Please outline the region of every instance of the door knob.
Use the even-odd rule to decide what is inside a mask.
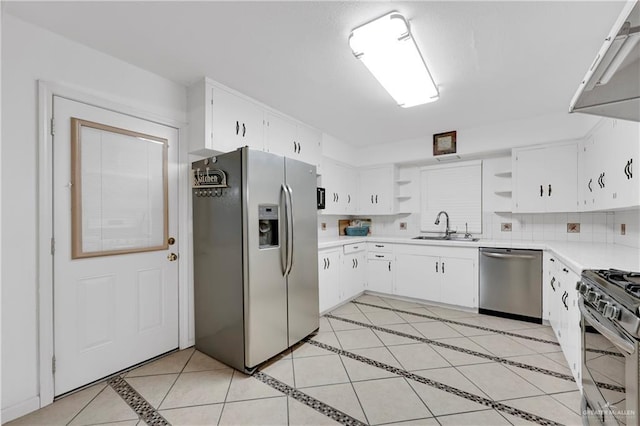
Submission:
[[[167,259],[170,261],[174,261],[178,259],[178,255],[174,253],[169,253],[171,254],[167,255]]]

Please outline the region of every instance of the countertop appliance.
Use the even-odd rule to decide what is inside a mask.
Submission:
[[[581,312],[582,340],[582,374],[583,396],[582,403],[583,423],[589,425],[638,425],[640,421],[639,411],[640,403],[639,353],[640,347],[640,273],[610,269],[608,270],[585,270],[577,287],[580,295],[578,303]]]
[[[316,185],[316,166],[245,147],[235,151],[192,163],[193,181],[192,185],[194,258],[195,345],[197,349],[228,365],[251,374],[258,365],[295,344],[319,328]]]
[[[570,112],[579,112],[634,121],[640,121],[640,58],[640,1],[627,1],[624,5],[622,11],[580,84],[576,93],[570,103]]]
[[[480,313],[539,323],[542,323],[542,252],[538,250],[530,250],[503,248],[480,248],[479,311]]]

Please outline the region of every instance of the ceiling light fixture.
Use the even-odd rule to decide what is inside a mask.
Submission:
[[[412,35],[407,20],[397,12],[391,12],[381,17],[354,29],[349,38],[349,44],[355,57],[361,60],[378,81],[384,87],[400,106],[406,108],[438,100],[439,93]]]

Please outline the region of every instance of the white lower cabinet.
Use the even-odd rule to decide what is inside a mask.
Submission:
[[[367,264],[366,247],[366,243],[353,244],[345,245],[343,249],[343,255],[340,273],[340,284],[342,291],[342,300],[350,299],[362,292],[365,288]]]
[[[431,246],[397,245],[395,250],[396,268],[394,295],[412,297],[429,301],[472,308],[476,308],[478,304],[478,281],[477,266],[478,250],[474,248]]]
[[[394,258],[391,253],[373,252],[368,253],[367,268],[367,279],[366,290],[389,294],[393,294],[393,275],[395,271],[394,264]]]
[[[339,279],[340,277],[340,255],[341,247],[319,251],[319,257],[318,261],[319,269],[319,311],[323,312],[340,303],[341,297],[341,291]]]
[[[545,254],[543,290],[543,299],[546,303],[545,312],[548,320],[555,334],[574,377],[577,383],[580,383],[581,373],[581,342],[580,313],[578,306],[578,293],[576,289],[576,283],[580,280],[579,276],[553,255]]]

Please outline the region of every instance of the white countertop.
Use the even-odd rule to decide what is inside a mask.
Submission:
[[[632,271],[640,271],[640,249],[615,244],[553,241],[545,242],[522,241],[480,240],[475,242],[469,241],[451,241],[417,240],[406,237],[369,236],[365,237],[333,236],[335,237],[321,237],[318,241],[319,249],[338,247],[346,244],[364,242],[375,242],[395,244],[404,244],[438,246],[479,247],[491,247],[545,250],[551,252],[577,274],[586,269],[602,269],[613,268]]]

